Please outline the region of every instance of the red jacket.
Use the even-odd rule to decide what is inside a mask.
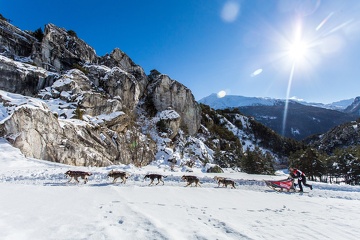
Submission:
[[[297,169],[294,169],[293,173],[296,179],[297,178],[305,177],[305,174],[301,171]]]

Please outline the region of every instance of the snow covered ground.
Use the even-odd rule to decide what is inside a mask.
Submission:
[[[203,187],[184,187],[185,183],[180,179],[184,172],[170,172],[168,166],[155,164],[139,169],[132,166],[115,166],[104,168],[90,168],[69,166],[40,160],[25,158],[20,152],[4,140],[0,138],[0,239],[156,239],[311,239],[358,239],[360,235],[360,187],[314,183],[314,190],[304,194],[294,193],[281,193],[273,192],[264,185],[262,179],[283,179],[286,175],[271,176],[251,175],[229,171],[221,175],[234,179],[237,183],[237,189],[219,188],[212,178],[217,174],[202,173],[200,169],[194,169],[193,174],[199,176]],[[85,170],[93,173],[87,184],[68,183],[64,173],[68,170]],[[107,179],[107,173],[112,169],[128,171],[131,175],[126,184],[112,184],[111,179]],[[149,172],[155,172],[167,175],[164,186],[148,186],[149,180],[143,180],[144,175]]]

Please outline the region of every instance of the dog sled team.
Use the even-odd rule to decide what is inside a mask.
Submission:
[[[296,191],[296,187],[298,184],[300,191],[298,192],[303,192],[302,184],[312,190],[312,185],[306,183],[306,175],[301,171],[295,168],[289,167],[290,175],[287,179],[281,180],[272,181],[268,180],[264,180],[265,184],[270,188],[274,190],[281,191],[285,190],[290,191]],[[83,171],[73,171],[69,170],[64,174],[70,178],[68,182],[74,179],[79,184],[79,177],[84,180],[85,185],[88,181],[88,177],[92,175],[92,173]],[[125,184],[130,175],[128,172],[112,170],[107,174],[108,178],[113,178],[113,183],[116,183],[119,178],[122,180],[120,183]],[[155,180],[158,182],[154,184],[156,185],[160,184],[164,185],[164,180],[167,176],[160,174],[151,173],[153,174],[146,174],[142,180],[150,179],[149,186],[153,185]],[[218,182],[218,187],[223,187],[227,188],[229,184],[229,186],[234,189],[236,184],[234,180],[222,177],[215,176],[213,179],[217,184]],[[186,187],[190,186],[201,187],[199,178],[195,176],[189,175],[182,175],[181,180],[187,183],[185,186]],[[297,184],[294,183],[294,179],[298,179]]]
[[[70,182],[74,179],[79,184],[79,178],[83,179],[85,185],[88,181],[88,177],[93,175],[92,173],[83,171],[73,171],[69,170],[64,174],[71,179],[67,182]],[[120,183],[125,184],[127,179],[130,175],[128,172],[112,170],[107,174],[108,178],[113,178],[112,183],[116,183],[119,178],[122,180]],[[201,187],[200,180],[198,177],[190,175],[182,175],[181,180],[187,183],[184,187],[191,186]],[[151,174],[151,173],[144,176],[143,180],[150,179],[149,186],[153,185],[155,180],[157,180],[156,186],[161,182],[164,186],[164,180],[167,176],[160,174]],[[235,188],[235,181],[230,179],[215,176],[214,179],[218,184],[218,187],[222,186],[227,188],[229,184],[231,188]]]

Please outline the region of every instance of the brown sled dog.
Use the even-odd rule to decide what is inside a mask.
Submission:
[[[130,174],[126,172],[118,171],[111,170],[108,174],[108,175],[106,176],[114,178],[113,179],[113,183],[116,183],[117,179],[120,178],[122,179],[122,182],[121,183],[125,184],[127,179],[130,175]]]
[[[192,186],[193,183],[195,183],[195,187],[199,186],[200,187],[201,187],[199,178],[198,178],[195,176],[183,175],[181,179],[187,182],[187,185],[185,187],[189,186],[190,185]]]
[[[146,176],[145,174],[144,181],[147,178],[149,178],[151,181],[149,185],[149,186],[154,183],[153,182],[156,178],[158,182],[159,183],[156,183],[157,186],[160,182],[160,180],[163,184],[161,185],[165,185],[164,184],[163,178],[165,178],[167,177],[160,174],[147,174]]]
[[[69,170],[64,174],[69,177],[70,177],[70,180],[67,182],[69,182],[74,178],[77,183],[79,183],[78,177],[82,177],[80,178],[84,179],[84,183],[85,185],[88,181],[88,177],[92,175],[92,173],[80,171],[73,171]]]
[[[231,185],[233,187],[231,188],[236,188],[235,186],[235,182],[233,180],[224,178],[225,177],[219,177],[215,176],[214,179],[214,180],[218,182],[218,186],[219,188],[221,183],[223,187],[227,187],[227,185]]]
[[[220,187],[221,182],[220,181],[225,179],[226,178],[222,177],[215,176],[214,179],[218,184],[218,187]],[[224,187],[224,184],[223,185]]]

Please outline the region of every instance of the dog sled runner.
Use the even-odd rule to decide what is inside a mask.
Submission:
[[[284,179],[282,180],[264,180],[264,181],[268,187],[276,191],[282,191],[286,190],[287,192],[294,191],[295,193],[294,179]]]

